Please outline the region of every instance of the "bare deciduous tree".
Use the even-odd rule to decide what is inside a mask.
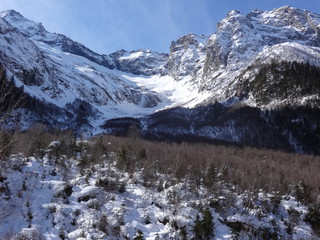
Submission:
[[[23,94],[19,93],[18,89],[13,81],[8,79],[7,76],[5,67],[0,63],[0,145],[0,159],[10,154],[10,149],[14,141],[14,136],[11,134],[9,134],[8,127],[10,125],[11,129],[17,127],[15,123],[15,118],[13,115],[14,110],[21,106],[22,102]]]

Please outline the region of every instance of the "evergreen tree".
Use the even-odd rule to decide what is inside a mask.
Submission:
[[[213,218],[209,208],[207,208],[202,211],[201,210],[202,215],[202,219],[201,221],[199,215],[197,215],[193,229],[194,235],[195,233],[195,237],[194,239],[204,240],[208,240],[213,238],[214,236],[214,227]]]

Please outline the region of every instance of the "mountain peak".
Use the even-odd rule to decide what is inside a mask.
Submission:
[[[297,9],[297,8],[287,5],[285,6],[284,6],[277,8],[273,9],[273,11],[282,12],[296,11],[300,9]]]
[[[231,10],[227,15],[227,17],[231,17],[235,16],[242,15],[240,11],[238,10]]]
[[[310,12],[306,10],[300,9],[290,6],[285,6],[277,8],[276,8],[269,12],[272,14],[275,14],[277,16],[284,16],[295,17],[301,15],[305,15],[309,13],[311,13]]]
[[[205,44],[205,42],[207,38],[203,35],[199,35],[191,33],[190,33],[186,35],[181,37],[175,41],[174,40],[171,44],[170,50],[171,48],[171,52],[176,50],[176,48],[178,48],[182,46],[184,47],[188,47],[190,45],[196,45],[196,46],[200,44]]]
[[[43,37],[47,35],[48,33],[44,27],[41,23],[37,23],[33,21],[26,18],[18,12],[14,10],[8,10],[0,13],[0,17],[4,19],[8,22],[14,27],[18,29],[23,35],[30,38],[31,37]]]
[[[11,10],[7,10],[0,13],[0,17],[3,18],[8,16],[22,19],[25,19],[20,13],[12,9]]]
[[[146,75],[148,76],[156,74],[161,74],[164,69],[164,66],[167,61],[168,55],[169,54],[161,53],[147,49],[142,49],[134,50],[129,52],[123,49],[112,53],[109,55],[116,65],[117,69],[125,72],[129,72],[138,75]]]

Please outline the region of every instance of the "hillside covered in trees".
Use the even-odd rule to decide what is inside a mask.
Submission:
[[[43,127],[39,126],[26,132],[6,136],[15,142],[2,157],[0,181],[0,203],[1,209],[0,239],[179,239],[319,239],[320,206],[318,201],[319,195],[319,180],[320,161],[319,157],[286,153],[245,147],[219,146],[210,144],[149,142],[135,137],[125,138],[109,136],[99,136],[87,141],[76,140],[72,132],[53,131],[49,134],[44,132]]]

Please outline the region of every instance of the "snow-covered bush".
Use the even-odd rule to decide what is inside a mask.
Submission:
[[[312,227],[315,232],[320,235],[320,205],[319,203],[313,206],[310,206],[308,209],[308,213],[306,214],[305,219]]]
[[[16,235],[13,237],[9,239],[11,240],[44,240],[45,238],[39,233],[38,229],[34,228],[26,228],[24,229],[23,229]]]

